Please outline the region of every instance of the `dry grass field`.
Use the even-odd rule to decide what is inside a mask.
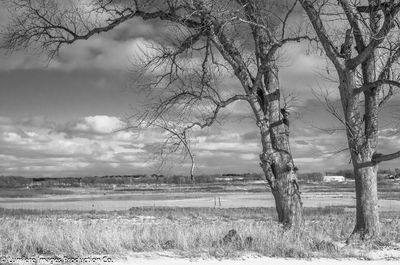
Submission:
[[[48,255],[53,256],[79,256],[103,254],[121,256],[127,255],[131,252],[171,251],[186,257],[206,256],[211,257],[236,257],[249,252],[271,257],[292,257],[296,258],[327,257],[332,258],[349,257],[367,258],[368,251],[398,247],[400,242],[400,219],[398,214],[383,213],[382,239],[378,242],[371,242],[357,246],[357,252],[354,247],[348,247],[343,244],[353,227],[353,216],[340,207],[318,208],[306,209],[306,225],[301,231],[286,230],[279,226],[275,219],[274,208],[238,208],[234,209],[206,208],[160,208],[146,207],[144,208],[134,208],[127,212],[81,212],[18,210],[0,210],[0,255],[23,256]],[[223,240],[230,229],[236,229],[237,235],[230,240]]]
[[[276,215],[272,200],[268,192],[228,191],[224,193],[186,192],[140,192],[124,191],[76,190],[47,194],[38,194],[31,198],[24,196],[4,197],[0,199],[0,256],[66,256],[109,255],[119,257],[129,256],[133,253],[171,252],[182,257],[230,258],[239,257],[247,253],[271,257],[300,258],[335,258],[352,257],[364,259],[377,258],[372,253],[384,258],[400,258],[400,213],[397,200],[384,200],[381,208],[382,236],[379,241],[365,243],[357,242],[349,247],[344,243],[351,232],[354,224],[354,205],[350,183],[340,188],[331,189],[327,186],[308,185],[302,191],[305,204],[305,227],[299,231],[283,229],[276,221]],[[380,192],[386,199],[393,195],[393,189]],[[212,207],[217,197],[221,198],[221,206]],[[236,232],[235,236],[226,237],[233,228]],[[59,209],[48,207],[59,205]],[[79,208],[80,204],[89,206]],[[65,205],[71,206],[65,209]]]
[[[262,207],[271,208],[275,206],[273,197],[266,183],[262,182],[248,183],[197,184],[193,185],[146,184],[127,186],[118,186],[113,189],[109,187],[57,188],[13,189],[0,189],[0,208],[15,209],[60,210],[72,211],[76,210],[85,211],[126,211],[133,207],[212,207],[216,206],[224,208],[251,207]],[[301,184],[302,199],[305,207],[322,207],[341,206],[351,210],[355,205],[354,182],[346,183],[305,183]],[[379,184],[380,211],[400,211],[400,186],[398,182],[392,181],[386,181]]]

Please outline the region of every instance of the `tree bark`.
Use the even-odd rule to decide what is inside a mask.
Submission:
[[[365,112],[362,118],[359,109],[359,104],[362,103],[360,96],[352,94],[356,85],[355,83],[356,77],[355,71],[347,70],[339,74],[341,98],[345,119],[347,136],[355,178],[356,202],[356,223],[349,241],[355,238],[366,239],[378,238],[380,232],[379,223],[377,183],[377,177],[378,165],[372,162],[372,158],[376,150],[378,133],[377,104],[377,96],[375,91],[369,91],[364,94],[364,106]],[[364,79],[368,82],[369,71],[373,68],[369,65],[364,67]]]
[[[279,179],[275,184],[276,188],[272,190],[274,196],[278,217],[278,221],[286,227],[295,227],[302,226],[304,221],[303,217],[302,204],[300,195],[297,187],[295,187],[291,179],[291,176],[284,176]]]
[[[353,236],[359,236],[363,239],[369,239],[378,237],[380,233],[380,227],[378,209],[377,179],[378,166],[369,166],[368,167],[358,168],[354,168],[355,176],[356,200],[356,222],[355,227],[353,231]]]
[[[265,75],[264,86],[259,96],[265,99],[260,101],[264,113],[269,118],[264,120],[259,124],[263,151],[260,157],[261,163],[260,163],[270,187],[275,200],[276,208],[279,222],[288,228],[293,227],[298,227],[303,225],[303,216],[302,203],[297,178],[296,170],[291,153],[289,142],[289,125],[287,118],[286,110],[281,109],[280,103],[278,71],[276,65],[271,65]]]
[[[275,150],[273,152],[269,151],[263,152],[260,156],[261,162],[261,166],[265,174],[275,200],[275,203],[278,216],[278,221],[286,227],[295,227],[302,226],[304,221],[303,216],[302,204],[301,197],[297,180],[297,175],[295,171],[294,165],[291,154],[283,150],[279,151]]]
[[[270,185],[275,201],[278,217],[278,221],[286,227],[295,227],[303,225],[303,215],[301,198],[297,181],[297,177],[292,168],[289,172],[289,166],[293,164],[291,161],[282,161],[279,163],[272,163],[273,168],[285,168],[287,169],[280,172],[276,172],[275,179]]]

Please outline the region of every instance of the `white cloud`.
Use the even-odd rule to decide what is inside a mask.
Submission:
[[[84,130],[88,131],[92,131],[98,133],[105,134],[110,133],[121,128],[123,125],[119,118],[102,115],[100,116],[95,116],[85,117],[84,119],[84,123],[80,124],[83,128]]]
[[[321,157],[305,157],[301,158],[294,158],[294,162],[297,163],[313,163],[320,162],[324,159]]]
[[[95,116],[90,116],[78,119],[62,124],[57,125],[54,130],[54,132],[59,133],[64,133],[68,138],[81,137],[93,137],[93,135],[98,135],[111,134],[120,130],[124,128],[124,123],[118,118],[113,116],[101,115]],[[129,140],[128,133],[123,133],[117,135],[120,137],[124,137]]]
[[[218,143],[208,143],[202,142],[204,143],[199,143],[196,148],[202,150],[214,150],[219,151],[217,150],[232,151],[253,151],[258,149],[258,144],[254,143],[251,143],[244,145],[242,143],[238,142],[226,143],[222,142]]]
[[[105,171],[104,167],[114,168],[118,172],[128,173],[133,163],[143,169],[144,165],[149,165],[147,161],[150,154],[144,149],[145,144],[132,142],[129,146],[125,143],[133,139],[130,132],[113,134],[114,130],[120,127],[121,121],[115,117],[102,115],[85,117],[56,126],[65,130],[54,130],[44,127],[35,127],[26,120],[22,123],[7,118],[2,118],[0,128],[0,174],[45,175],[56,175],[62,172],[69,175],[77,174],[82,175],[93,173],[100,174]],[[67,133],[71,137],[66,137]]]
[[[22,139],[20,135],[16,133],[12,132],[4,132],[3,135],[3,140],[7,142],[13,143],[17,143],[15,144],[21,143]]]
[[[241,159],[248,160],[256,161],[258,158],[256,154],[241,154],[240,157]]]
[[[131,142],[135,140],[135,138],[137,138],[136,134],[130,131],[119,131],[113,134],[113,139],[119,141],[124,141]]]
[[[70,46],[63,48],[60,53],[60,57],[52,61],[49,66],[60,70],[89,69],[97,68],[98,69],[110,69],[127,71],[133,67],[138,58],[143,58],[143,54],[150,54],[154,52],[151,47],[156,44],[154,42],[141,38],[132,39],[121,42],[105,38],[101,36],[97,36],[85,41],[77,42]]]
[[[144,131],[139,134],[131,131],[114,131],[122,123],[117,117],[104,115],[95,115],[81,118],[60,124],[46,120],[46,122],[34,122],[29,119],[25,119],[18,121],[3,116],[0,120],[0,174],[52,176],[61,174],[66,175],[93,175],[153,173],[160,162],[154,159],[153,151],[158,151],[163,134],[159,131],[149,130]],[[193,149],[199,174],[231,172],[260,172],[259,161],[259,154],[261,150],[258,133],[245,124],[240,133],[236,132],[236,124],[227,123],[223,128],[218,127],[210,129],[205,133],[196,132],[197,138],[193,139]],[[302,172],[334,170],[340,167],[348,167],[348,153],[344,152],[333,156],[334,151],[338,150],[345,141],[344,135],[328,135],[309,129],[305,129],[309,135],[291,137],[291,147],[295,163]],[[187,173],[187,169],[190,165],[177,154],[170,157],[175,161],[171,173]],[[400,137],[392,138],[382,137],[381,145],[382,153],[389,150]],[[392,132],[388,130],[381,133]]]

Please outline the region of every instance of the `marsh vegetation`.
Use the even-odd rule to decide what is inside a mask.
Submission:
[[[126,256],[133,252],[151,252],[170,251],[186,257],[214,257],[221,258],[236,257],[249,252],[264,256],[305,258],[316,257],[327,257],[331,258],[348,257],[368,258],[367,254],[372,250],[395,248],[400,242],[400,214],[386,212],[382,214],[382,236],[380,240],[346,247],[344,243],[354,225],[354,213],[347,211],[342,207],[305,208],[306,224],[301,230],[286,229],[277,223],[274,208],[190,208],[168,207],[138,207],[125,211],[104,212],[18,210],[0,209],[0,254],[4,256],[33,256],[37,255],[50,256],[78,256],[102,254],[118,256]],[[237,235],[229,240],[223,240],[231,229],[236,230]]]

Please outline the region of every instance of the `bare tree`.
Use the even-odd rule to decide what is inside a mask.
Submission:
[[[134,116],[125,119],[125,127],[120,131],[132,130],[140,133],[144,130],[148,129],[152,130],[159,129],[161,133],[166,133],[160,147],[158,144],[153,152],[155,155],[153,159],[160,159],[159,169],[163,168],[164,164],[173,159],[169,156],[180,155],[183,157],[183,163],[188,157],[190,160],[190,178],[192,183],[195,184],[195,168],[196,164],[194,151],[192,150],[190,138],[188,135],[190,132],[187,127],[187,123],[179,122],[173,119],[168,119],[163,116],[158,116],[157,119],[149,119],[149,117],[140,112],[135,112]],[[148,113],[148,109],[147,111],[144,113]]]
[[[393,96],[395,87],[400,87],[399,76],[396,71],[400,54],[398,24],[399,26],[398,14],[400,10],[400,3],[396,1],[367,0],[363,1],[357,0],[320,1],[300,0],[318,37],[326,55],[335,67],[339,81],[339,91],[344,114],[344,123],[355,176],[356,196],[356,224],[352,236],[360,235],[363,239],[378,237],[380,231],[379,226],[377,182],[378,163],[400,157],[400,152],[385,155],[378,153],[378,110]],[[335,38],[327,32],[332,28],[338,32],[340,38]],[[345,29],[340,33],[341,28]]]
[[[298,23],[293,23],[292,15],[298,13],[297,0],[277,1],[247,0],[173,0],[151,1],[134,0],[130,1],[114,0],[79,1],[41,0],[8,0],[13,17],[5,32],[3,46],[9,49],[25,48],[33,46],[46,51],[50,57],[57,54],[62,45],[88,39],[94,35],[112,30],[117,26],[134,18],[141,18],[145,20],[163,20],[175,27],[166,43],[154,45],[157,55],[150,55],[144,67],[147,71],[141,75],[148,80],[145,87],[157,91],[159,99],[150,110],[140,115],[137,126],[154,126],[169,130],[171,124],[179,124],[179,130],[171,133],[179,141],[184,144],[188,130],[209,127],[216,122],[223,109],[235,102],[241,101],[249,103],[259,129],[262,148],[260,163],[275,199],[279,221],[288,227],[303,223],[302,206],[296,172],[289,146],[289,130],[288,113],[281,105],[281,97],[278,73],[278,53],[286,43],[312,39],[307,34],[301,35]],[[218,75],[234,75],[241,87],[239,92],[236,88],[231,88],[218,85]],[[163,69],[162,74],[153,74],[158,69]],[[86,3],[85,9],[79,6],[82,2]]]

